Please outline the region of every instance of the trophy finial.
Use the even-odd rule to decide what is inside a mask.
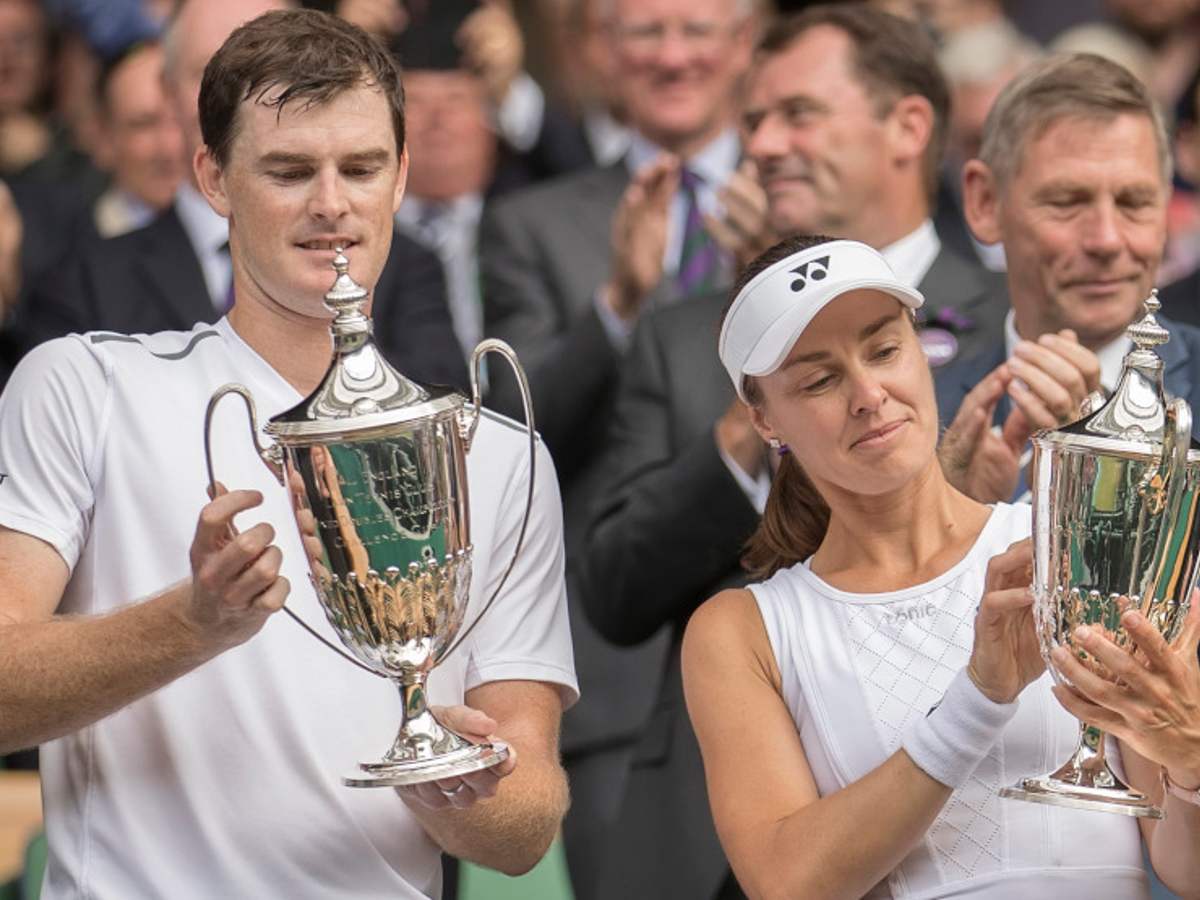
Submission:
[[[348,319],[356,315],[366,321],[361,312],[361,305],[368,299],[368,292],[354,281],[348,272],[349,260],[345,255],[343,246],[334,247],[336,254],[332,264],[336,274],[335,282],[324,297],[326,305],[335,312],[343,324],[347,324]]]
[[[1146,312],[1144,316],[1128,327],[1127,334],[1139,350],[1153,351],[1153,348],[1169,342],[1170,334],[1157,321],[1155,314],[1160,308],[1161,304],[1157,297],[1157,289],[1152,289],[1150,295],[1144,302]]]

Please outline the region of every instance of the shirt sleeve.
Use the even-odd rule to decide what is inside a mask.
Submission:
[[[532,506],[519,555],[497,598],[472,634],[465,683],[466,691],[485,683],[503,680],[544,681],[558,686],[566,710],[580,696],[575,672],[566,601],[561,501],[554,466],[543,442],[537,441],[536,474]],[[485,570],[474,573],[486,586],[481,595],[485,604],[498,585],[511,560],[520,531],[528,493],[528,454],[523,454],[509,479],[497,513],[494,544]]]
[[[16,369],[0,399],[0,526],[34,536],[53,546],[73,572],[87,538],[95,496],[94,490],[97,449],[102,444],[110,403],[111,369],[79,336],[51,340],[30,352]]]

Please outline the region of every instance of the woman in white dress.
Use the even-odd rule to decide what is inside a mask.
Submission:
[[[745,274],[721,328],[720,356],[763,438],[782,454],[762,524],[747,550],[747,563],[765,581],[713,597],[693,616],[684,642],[683,663],[688,706],[703,752],[710,801],[721,840],[740,882],[751,897],[1147,898],[1142,839],[1159,878],[1181,895],[1200,896],[1200,727],[1200,680],[1193,615],[1184,647],[1171,650],[1136,616],[1125,623],[1146,654],[1136,658],[1094,634],[1085,645],[1123,678],[1120,685],[1098,679],[1067,658],[1062,663],[1079,689],[1053,687],[1038,650],[1031,614],[1030,511],[1026,505],[981,505],[947,484],[935,454],[939,428],[932,379],[913,324],[921,295],[897,281],[880,254],[857,242],[798,237],[767,252]],[[999,799],[999,788],[1051,770],[1070,756],[1079,732],[1078,715],[1115,736],[1112,756],[1133,785],[1166,806],[1167,819],[1159,821]],[[1087,354],[1062,338],[1059,354]]]

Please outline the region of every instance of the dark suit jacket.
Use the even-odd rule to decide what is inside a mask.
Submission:
[[[211,322],[220,317],[208,293],[201,268],[186,232],[172,208],[143,228],[108,240],[93,242],[57,275],[34,287],[19,327],[25,349],[62,334],[95,330],[135,333],[190,329],[196,322]],[[465,363],[454,336],[446,302],[444,278],[438,258],[406,237],[395,233],[389,258],[374,292],[373,314],[375,339],[394,366],[418,381],[469,389]]]
[[[589,503],[596,487],[596,453],[605,439],[621,359],[594,309],[595,291],[608,278],[611,218],[629,179],[625,164],[587,170],[503,197],[486,209],[481,225],[480,256],[486,334],[511,343],[529,376],[538,429],[555,459],[564,503],[568,593],[577,670],[584,699],[567,713],[563,723],[563,749],[569,763],[573,754],[602,751],[631,742],[645,721],[661,674],[665,639],[644,648],[620,650],[609,646],[590,626],[579,605],[578,568]],[[491,367],[490,406],[520,417],[514,382],[498,367]],[[649,304],[662,302],[656,293]]]
[[[1163,315],[1174,321],[1196,327],[1200,327],[1200,268],[1159,290],[1159,298],[1162,305],[1161,310]]]
[[[713,435],[713,426],[735,396],[716,351],[719,320],[728,298],[724,291],[662,309],[642,318],[622,373],[612,424],[605,447],[580,571],[586,611],[603,636],[619,644],[637,644],[669,624],[673,641],[661,692],[645,734],[638,743],[604,896],[712,898],[729,874],[707,805],[701,757],[684,705],[679,652],[686,622],[697,605],[720,590],[747,582],[738,562],[742,548],[760,517],[720,457]],[[988,304],[990,275],[948,250],[942,250],[919,286],[933,312],[949,306],[971,321],[958,334],[961,347],[984,340],[982,330],[996,317]]]
[[[1195,410],[1200,402],[1200,329],[1159,316],[1157,321],[1171,333],[1171,340],[1155,349],[1164,362],[1164,387],[1170,395],[1185,398]],[[952,421],[966,394],[1006,359],[1006,350],[1002,331],[992,346],[982,353],[972,358],[959,360],[937,372],[935,378],[939,415],[944,425]],[[1010,407],[1006,398],[1002,398],[996,412],[996,421],[1000,422],[1007,417]],[[1193,435],[1200,438],[1200,420],[1194,419]]]

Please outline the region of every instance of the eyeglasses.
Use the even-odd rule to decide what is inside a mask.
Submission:
[[[693,52],[702,53],[716,50],[724,36],[737,28],[711,21],[695,20],[686,20],[672,27],[669,23],[661,21],[631,24],[618,24],[614,26],[617,38],[629,51],[637,53],[650,53],[658,50],[673,31],[683,45]]]

